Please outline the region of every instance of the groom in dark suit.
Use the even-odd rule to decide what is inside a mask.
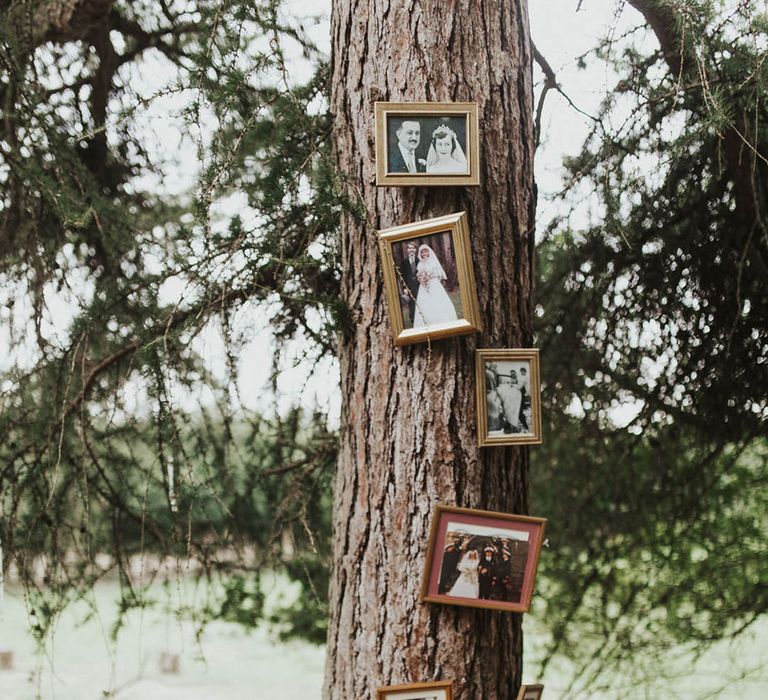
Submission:
[[[402,290],[403,299],[407,301],[410,319],[410,327],[413,327],[415,308],[415,300],[417,296],[420,284],[417,278],[417,267],[418,263],[417,254],[417,244],[412,241],[408,241],[406,248],[406,256],[400,263],[398,267],[400,276],[400,281],[404,286]]]
[[[397,142],[389,144],[388,163],[388,172],[393,173],[415,173],[426,172],[426,161],[417,158],[416,151],[420,142],[420,122],[406,119],[402,121],[396,132]]]

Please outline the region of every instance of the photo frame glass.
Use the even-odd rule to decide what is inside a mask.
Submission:
[[[486,406],[488,418],[488,433],[489,437],[533,433],[533,426],[531,410],[531,381],[532,371],[530,358],[519,360],[486,360],[484,368],[486,379]]]
[[[394,341],[398,345],[437,340],[443,337],[473,333],[481,329],[468,229],[464,212],[454,214],[379,231],[379,243],[384,275],[385,289]]]
[[[461,285],[452,230],[447,230],[431,234],[419,235],[392,243],[392,254],[400,288],[400,312],[404,329],[424,328],[464,318],[464,311],[461,295]]]
[[[541,425],[541,400],[539,358],[538,349],[481,349],[476,353],[477,415],[479,445],[540,444],[542,440]]]
[[[375,102],[376,159],[376,181],[378,186],[404,186],[479,185],[479,112],[477,102]]]
[[[524,611],[528,609],[532,595],[545,523],[545,519],[457,508],[439,507],[435,512],[428,560],[426,566],[422,599],[427,601],[515,611]]]
[[[399,112],[387,112],[385,116],[387,162],[385,171],[387,175],[408,173],[431,175],[470,175],[470,166],[466,155],[468,151],[469,113],[421,114],[411,114]]]

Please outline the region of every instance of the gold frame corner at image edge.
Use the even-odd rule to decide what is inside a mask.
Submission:
[[[394,344],[399,347],[422,343],[431,343],[440,341],[447,338],[464,336],[478,333],[481,331],[476,326],[472,326],[466,319],[462,319],[467,325],[463,323],[458,327],[444,329],[437,331],[427,331],[410,334],[403,336],[403,333],[413,329],[404,329],[398,334],[393,333]]]

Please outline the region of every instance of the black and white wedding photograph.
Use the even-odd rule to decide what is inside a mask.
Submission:
[[[475,103],[376,103],[375,109],[376,129],[377,185],[477,185],[478,151],[478,130],[477,107]]]
[[[477,384],[478,432],[480,444],[537,444],[541,442],[540,387],[538,349],[477,350],[476,380]]]
[[[546,521],[540,518],[446,506],[438,506],[435,510],[422,589],[422,601],[526,612],[530,603],[543,534]]]
[[[387,173],[411,173],[468,174],[469,166],[465,155],[466,149],[466,119],[462,117],[447,116],[438,118],[432,117],[417,118],[406,115],[390,117],[387,121]]]
[[[473,333],[480,330],[480,321],[466,214],[459,213],[379,231],[379,244],[383,268],[386,295],[395,344],[399,345],[436,340],[443,337]]]

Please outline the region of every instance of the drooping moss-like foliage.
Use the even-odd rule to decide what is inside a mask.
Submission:
[[[766,96],[766,15],[758,3],[629,2],[648,26],[603,41],[583,62],[604,61],[618,78],[593,118],[593,128],[578,154],[567,160],[559,210],[539,245],[541,315],[539,329],[549,428],[532,476],[533,507],[549,514],[553,549],[541,560],[547,584],[542,600],[553,635],[545,667],[557,651],[573,648],[580,680],[570,689],[577,697],[608,667],[634,678],[643,667],[635,662],[638,648],[653,653],[661,671],[669,648],[682,642],[700,651],[714,640],[741,633],[767,611],[765,542],[768,469],[765,436],[768,388],[768,103]]]

